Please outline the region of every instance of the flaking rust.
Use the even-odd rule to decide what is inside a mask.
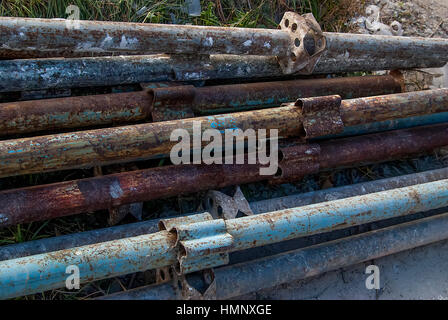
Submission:
[[[159,155],[169,154],[171,149],[177,143],[170,140],[171,133],[176,129],[186,129],[191,136],[194,129],[194,123],[200,123],[201,133],[210,128],[219,130],[223,133],[227,129],[255,130],[262,129],[278,129],[278,136],[283,138],[304,136],[303,130],[314,131],[313,138],[320,133],[341,131],[341,124],[338,117],[329,117],[328,125],[319,129],[319,122],[311,117],[306,129],[302,123],[304,116],[300,107],[293,104],[275,108],[175,120],[82,131],[19,139],[0,141],[0,177],[41,172],[90,167],[100,165],[149,159]],[[371,123],[379,120],[401,118],[405,115],[423,115],[434,112],[448,111],[448,89],[427,90],[418,94],[408,93],[362,98],[346,102],[342,101],[339,112],[345,127],[362,123]],[[376,104],[375,110],[368,111],[369,117],[365,117],[363,107],[367,104]],[[320,105],[312,101],[323,101],[322,97],[306,98],[309,105]],[[339,114],[333,105],[330,105],[333,116]],[[402,101],[412,101],[412,108]],[[322,107],[318,113],[327,116]]]
[[[129,203],[139,202],[230,186],[267,180],[284,179],[288,181],[299,179],[304,175],[326,169],[363,164],[396,159],[430,151],[448,145],[448,126],[444,124],[331,140],[305,145],[301,142],[294,142],[284,149],[280,149],[283,155],[279,167],[284,173],[280,175],[263,176],[259,174],[261,164],[233,164],[213,165],[197,164],[168,166],[113,174],[105,176],[9,190],[0,192],[0,205],[3,215],[7,218],[1,226],[5,226],[100,210]],[[120,192],[116,192],[114,186],[119,186]]]

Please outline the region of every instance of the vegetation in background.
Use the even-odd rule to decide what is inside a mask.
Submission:
[[[217,26],[276,28],[285,11],[294,11],[300,13],[312,12],[325,31],[342,31],[345,27],[344,23],[351,17],[362,1],[338,0],[243,0],[225,0],[201,1],[202,13],[197,17],[189,17],[183,0],[163,0],[159,1],[149,0],[33,0],[26,1],[20,0],[2,0],[0,4],[0,16],[9,16],[43,18],[67,18],[66,9],[69,5],[77,5],[80,9],[80,18],[84,20],[120,21],[186,24]]]

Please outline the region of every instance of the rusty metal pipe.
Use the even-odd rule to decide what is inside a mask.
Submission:
[[[228,299],[267,288],[319,275],[324,273],[411,249],[444,240],[448,238],[448,213],[426,218],[410,222],[396,225],[390,227],[332,241],[234,265],[220,267],[213,270],[216,287],[216,293],[215,300]],[[141,287],[97,298],[99,300],[173,300],[182,298],[171,281],[164,283]],[[190,279],[190,275],[186,275],[187,283]]]
[[[437,180],[448,179],[448,168],[427,171],[360,183],[344,186],[303,193],[253,202],[250,202],[251,210],[256,214],[275,211],[339,199],[347,198],[360,195],[377,192],[435,181]],[[133,237],[158,231],[158,225],[161,219],[154,219],[146,221],[71,234],[54,237],[35,240],[22,243],[0,246],[0,261],[7,260],[54,251],[57,251],[96,243],[109,241],[122,238]]]
[[[206,257],[213,254],[207,246],[220,245],[220,241],[214,242],[214,234],[206,233],[208,228],[218,225],[224,226],[226,233],[231,236],[232,246],[224,248],[224,252],[232,252],[310,235],[389,218],[402,216],[423,211],[445,207],[448,203],[448,179],[380,192],[324,203],[260,214],[236,219],[224,220],[220,219],[204,221],[201,217],[208,214],[197,215],[189,218],[189,222],[183,226],[200,240],[205,249],[204,253]],[[65,274],[67,266],[76,265],[80,271],[80,282],[86,282],[151,269],[174,265],[180,256],[185,254],[176,243],[179,239],[177,233],[164,230],[157,233],[96,244],[10,260],[0,261],[0,299],[29,294],[64,286],[67,275]],[[208,269],[211,264],[198,264],[196,270]]]
[[[193,136],[193,123],[201,123],[201,132],[209,128],[227,129],[237,127],[243,130],[254,129],[279,129],[279,135],[284,137],[297,136],[302,132],[300,121],[291,121],[300,119],[300,111],[295,107],[282,107],[277,108],[185,119],[102,129],[83,131],[35,137],[0,141],[0,177],[22,174],[53,171],[64,169],[78,168],[147,159],[157,155],[168,154],[172,148],[177,142],[170,141],[170,136],[174,129],[186,129],[191,137]]]
[[[233,54],[243,54],[277,56],[286,55],[290,44],[290,37],[287,32],[275,29],[239,28],[181,25],[119,22],[76,20],[78,21],[32,18],[0,17],[0,24],[1,54],[5,54],[10,57],[15,53],[15,58],[19,58],[22,50],[28,55],[33,52],[48,57],[56,57],[60,56],[69,57],[74,53],[87,55],[99,53],[108,53],[141,54],[148,53]]]
[[[178,97],[176,100],[176,93],[180,92],[181,87],[162,88],[152,89],[152,93],[159,94],[166,93],[163,98],[155,99],[154,103],[158,108],[191,107],[195,112],[204,113],[238,111],[243,109],[278,106],[283,103],[295,101],[297,98],[323,96],[334,94],[338,94],[344,99],[348,99],[386,94],[398,93],[402,91],[403,80],[400,76],[394,75],[382,76],[347,77],[324,79],[316,79],[281,81],[237,84],[233,85],[209,86],[190,89],[190,96]]]
[[[151,99],[147,92],[131,92],[127,93],[105,94],[98,95],[24,101],[4,103],[0,104],[0,136],[4,136],[49,130],[53,130],[129,122],[134,122],[150,118],[151,112]]]
[[[0,61],[0,92],[35,90],[51,88],[64,88],[132,84],[146,82],[169,81],[186,81],[216,79],[235,79],[278,78],[284,76],[275,57],[236,55],[213,55],[209,57],[188,56],[147,55],[145,56],[131,56],[71,58],[64,59],[10,60]],[[445,64],[440,60],[429,57],[422,57],[418,60],[398,59],[392,57],[379,60],[363,56],[356,58],[352,57],[341,59],[323,57],[318,62],[313,73],[318,74],[377,70],[440,67]]]
[[[194,123],[201,123],[201,133],[210,128],[222,130],[238,128],[244,131],[248,129],[267,129],[278,129],[279,137],[304,137],[302,107],[294,105],[282,107],[178,120],[85,131],[66,133],[21,139],[0,141],[0,177],[87,167],[130,161],[148,159],[156,155],[167,154],[177,142],[170,141],[170,136],[174,129],[186,129],[192,137]],[[329,101],[333,103],[333,114],[343,119],[334,128],[330,125],[323,125],[319,122],[326,113],[320,114],[311,129],[318,128],[313,136],[322,136],[334,129],[339,130],[346,125],[375,122],[379,119],[387,118],[391,119],[400,118],[408,114],[426,114],[433,111],[439,112],[448,110],[448,88],[414,93],[396,94],[380,98],[376,97],[363,98],[362,103],[344,103],[339,107],[336,103],[341,99],[337,96],[298,99],[305,100],[314,105]],[[373,109],[367,113],[364,108],[365,102],[379,103],[378,114]],[[410,109],[407,104],[403,102],[406,98],[414,104]],[[362,117],[362,119],[352,119],[352,114]],[[307,138],[309,133],[305,127]],[[396,103],[400,103],[398,109]]]
[[[290,52],[291,38],[287,30],[196,26],[152,24],[76,20],[78,21],[46,19],[1,17],[0,22],[1,55],[19,58],[21,50],[28,56],[33,52],[47,57],[54,56],[68,57],[81,54],[128,53],[138,54],[151,53],[226,54],[235,54],[279,56],[289,56]],[[447,39],[430,39],[420,38],[333,33],[324,33],[328,50],[333,56],[357,56],[366,55],[385,59],[395,55],[404,60],[432,56],[447,58],[448,44]],[[292,26],[280,25],[287,28]]]
[[[323,169],[377,161],[385,161],[420,153],[428,152],[440,147],[448,145],[448,124],[401,130],[355,137],[332,140],[304,147],[300,144],[295,147],[282,148],[281,153],[289,155],[279,162],[280,175],[264,176],[259,174],[260,165],[243,164],[221,165],[183,165],[162,167],[121,173],[98,177],[2,191],[0,195],[0,226],[8,226],[28,222],[48,219],[115,207],[128,203],[139,202],[228,186],[266,180],[279,181],[286,179],[298,179],[309,173],[315,173]],[[305,166],[297,166],[297,160],[306,159],[310,162]],[[320,152],[309,158],[309,150],[317,150]]]
[[[152,89],[150,93],[140,92],[108,94],[4,103],[0,104],[0,136],[52,130],[141,121],[151,117],[151,111],[154,105],[163,110],[169,109],[174,106],[192,108],[195,112],[204,114],[209,113],[237,111],[252,108],[278,106],[282,103],[294,101],[298,98],[337,94],[344,98],[352,98],[401,92],[401,79],[390,75],[384,76],[373,76],[342,78],[299,80],[252,83],[245,84],[212,86],[196,88],[192,86],[186,86]],[[192,94],[192,98],[180,96],[173,105],[171,97],[186,87]],[[154,92],[157,99],[164,91],[168,91],[170,95],[165,94],[165,98],[170,100],[154,100]]]

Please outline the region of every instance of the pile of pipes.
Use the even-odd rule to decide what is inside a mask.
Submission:
[[[109,228],[100,229],[0,246],[0,299],[16,297],[67,287],[67,277],[85,283],[154,269],[154,281],[141,287],[100,297],[104,299],[225,299],[304,278],[448,238],[448,168],[253,202],[248,202],[239,186],[263,181],[272,184],[296,183],[307,175],[337,168],[353,167],[431,153],[448,145],[448,89],[405,92],[401,69],[443,67],[448,61],[448,40],[442,39],[323,32],[313,16],[286,12],[277,30],[18,18],[0,17],[0,228],[82,214],[109,214]],[[201,135],[212,127],[223,133],[229,130],[278,130],[278,170],[261,176],[262,163],[171,163],[168,156],[178,141],[171,139],[172,132],[180,128],[191,134],[198,123]],[[202,196],[197,212],[149,220],[144,209],[147,201],[195,193]],[[14,186],[24,175],[42,183]],[[368,73],[388,69],[385,75],[345,76],[359,72]],[[269,136],[257,141],[273,147]],[[143,221],[123,224],[130,216]],[[418,215],[438,209],[435,215]]]

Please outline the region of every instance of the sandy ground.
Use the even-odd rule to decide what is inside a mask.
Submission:
[[[240,297],[242,299],[304,299],[308,300],[331,299],[393,300],[400,299],[448,300],[448,272],[448,240],[388,256],[324,274],[319,276],[287,284]],[[380,289],[367,289],[365,283],[367,278],[366,267],[372,264],[378,266],[380,273]]]
[[[399,253],[372,261],[368,261],[351,267],[338,270],[308,279],[298,281],[240,297],[244,299],[364,299],[368,300],[383,299],[429,299],[444,300],[448,299],[448,245],[448,241],[443,241],[434,244]],[[448,0],[425,0],[403,1],[377,0],[366,3],[377,5],[380,9],[381,23],[388,25],[394,21],[398,21],[402,25],[403,36],[415,36],[448,38]],[[427,88],[448,87],[448,63],[444,68],[436,69],[427,69],[407,73],[408,90],[424,89],[411,84],[415,81]],[[367,289],[365,283],[367,277],[366,268],[370,264],[378,265],[380,272],[380,289]],[[359,32],[369,33],[366,29]],[[362,14],[366,10],[359,10]]]

